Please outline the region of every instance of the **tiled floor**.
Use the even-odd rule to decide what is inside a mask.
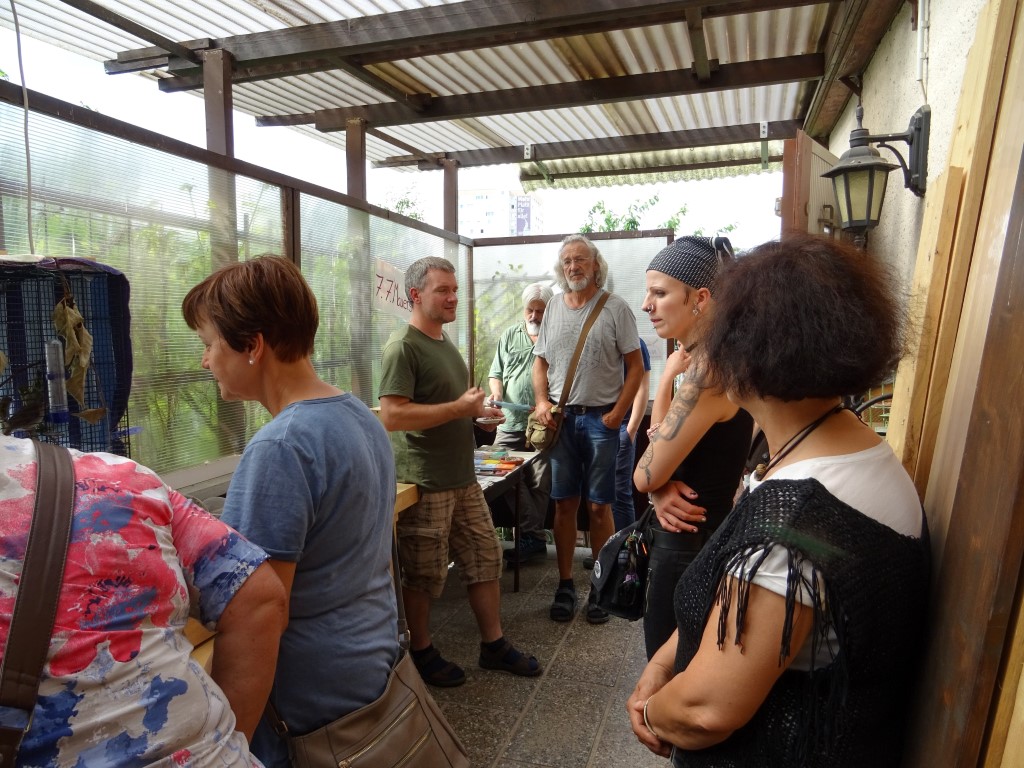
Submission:
[[[433,606],[432,623],[435,644],[445,656],[466,669],[467,682],[456,689],[430,689],[470,752],[473,766],[480,768],[524,768],[528,766],[556,766],[560,768],[665,768],[669,762],[650,753],[632,736],[624,705],[645,663],[641,623],[614,618],[604,625],[591,626],[579,612],[570,623],[555,623],[547,615],[558,577],[553,546],[549,546],[547,556],[522,565],[519,593],[512,593],[512,571],[508,568],[502,579],[502,609],[504,634],[518,647],[537,656],[546,669],[541,677],[528,679],[482,669],[478,666],[479,636],[462,584],[452,572],[443,597]],[[574,577],[582,606],[586,599],[590,573],[581,566],[590,549],[577,548]]]

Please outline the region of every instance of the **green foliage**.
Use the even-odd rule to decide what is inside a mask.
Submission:
[[[420,207],[420,201],[407,194],[396,199],[392,194],[381,206],[387,209],[399,214],[418,221],[424,221],[424,217]]]
[[[637,201],[630,204],[625,213],[620,215],[609,209],[603,201],[598,202],[589,210],[586,223],[578,230],[582,233],[618,231],[633,231],[641,229],[641,217],[657,204],[660,198],[656,195],[645,201]],[[664,222],[655,228],[670,229],[678,236],[684,234],[693,234],[701,236],[712,236],[725,234],[736,229],[738,224],[733,223],[718,227],[708,235],[704,227],[690,228],[682,223],[688,212],[687,206],[683,205]]]
[[[579,230],[582,233],[621,231],[635,231],[640,229],[640,217],[658,202],[659,198],[656,194],[647,201],[631,203],[624,214],[620,215],[608,209],[603,201],[598,202],[589,210],[587,220]]]
[[[692,234],[703,237],[713,237],[727,234],[733,231],[737,228],[737,224],[733,223],[715,229],[714,231],[707,232],[702,228],[699,227],[695,229]]]
[[[684,204],[658,228],[670,229],[674,232],[678,232],[681,219],[686,215],[688,209]]]

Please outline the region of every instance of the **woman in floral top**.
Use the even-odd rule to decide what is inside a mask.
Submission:
[[[151,471],[121,456],[73,452],[76,485],[72,533],[52,638],[32,719],[18,754],[18,766],[259,766],[248,750],[247,737],[251,737],[270,689],[279,637],[286,622],[283,588],[260,549],[167,486]],[[0,654],[6,647],[33,512],[36,478],[35,445],[28,440],[0,437]],[[182,633],[191,612],[218,635],[211,677],[189,657],[192,646]],[[0,707],[0,725],[4,724],[4,708]]]

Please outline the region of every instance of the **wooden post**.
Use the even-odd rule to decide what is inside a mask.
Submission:
[[[366,201],[366,121],[358,118],[348,120],[346,124],[346,158],[347,180],[347,194],[362,200]]]

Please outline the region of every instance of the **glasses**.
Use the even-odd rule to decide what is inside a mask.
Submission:
[[[578,257],[563,259],[561,263],[563,267],[570,267],[570,266],[586,264],[592,260],[588,255],[587,257]]]

